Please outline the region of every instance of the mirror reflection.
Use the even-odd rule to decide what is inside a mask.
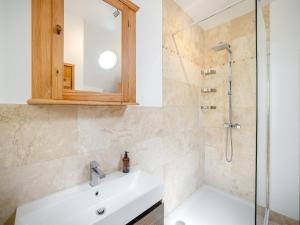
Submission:
[[[122,29],[122,12],[102,0],[65,0],[64,17],[64,89],[71,90],[89,91],[96,92],[121,92],[121,51]]]

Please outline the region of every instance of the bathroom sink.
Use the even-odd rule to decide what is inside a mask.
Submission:
[[[163,198],[163,184],[159,179],[144,172],[137,170],[125,175],[119,172],[113,173],[104,178],[101,184],[92,188],[88,183],[60,192],[21,206],[17,208],[16,225],[124,225],[134,219]]]

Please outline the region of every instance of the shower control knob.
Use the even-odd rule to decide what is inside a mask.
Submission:
[[[241,129],[241,125],[239,123],[235,123],[234,125],[233,123],[233,128],[240,129]]]
[[[240,129],[241,127],[242,126],[238,123],[233,124],[229,123],[224,123],[224,128],[229,128]]]
[[[229,123],[224,123],[224,128],[231,128],[233,126]]]

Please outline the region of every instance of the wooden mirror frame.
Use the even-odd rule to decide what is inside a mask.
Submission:
[[[105,93],[85,91],[65,90],[63,81],[64,75],[64,0],[32,0],[32,98],[28,100],[28,104],[73,104],[96,105],[121,105],[136,104],[136,13],[140,7],[128,0],[102,0],[105,2],[122,11],[122,76],[121,93]]]

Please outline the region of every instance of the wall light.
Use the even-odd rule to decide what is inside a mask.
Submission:
[[[110,70],[114,68],[116,66],[117,62],[117,56],[114,52],[110,51],[104,51],[104,52],[100,54],[98,61],[101,68],[105,70]]]

